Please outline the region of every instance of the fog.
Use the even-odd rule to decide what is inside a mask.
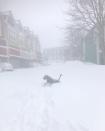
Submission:
[[[23,26],[12,19],[12,15],[6,15],[2,13],[0,15],[0,87],[0,131],[64,131],[105,131],[105,67],[102,65],[105,65],[105,29],[101,22],[105,22],[105,18],[102,14],[105,16],[105,6],[104,4],[103,9],[101,8],[105,1],[93,0],[83,2],[79,0],[74,0],[70,3],[66,0],[0,0],[0,11],[12,11],[15,20],[20,20]],[[35,35],[28,30],[24,26],[28,27]],[[64,43],[65,38],[68,44]],[[68,17],[69,21],[65,21]],[[38,40],[36,34],[39,38],[39,42]],[[55,47],[57,48],[50,48]]]
[[[39,36],[40,41],[42,49],[43,48],[45,48],[57,46],[61,46],[63,44],[64,36],[64,32],[62,29],[65,25],[65,9],[67,5],[65,0],[0,0],[0,10],[3,11],[11,10],[13,14],[15,19],[19,19],[23,25],[24,26],[28,26],[35,34]]]

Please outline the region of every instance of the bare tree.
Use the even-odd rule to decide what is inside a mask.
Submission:
[[[70,27],[71,25],[72,29],[74,27],[75,29],[88,31],[92,29],[93,28],[95,28],[98,34],[99,44],[99,46],[100,48],[103,61],[103,64],[105,64],[105,42],[104,44],[105,40],[104,31],[105,31],[104,27],[105,23],[105,0],[69,0],[70,6],[70,11],[68,13],[69,17],[72,18],[72,22],[71,23],[69,26]]]

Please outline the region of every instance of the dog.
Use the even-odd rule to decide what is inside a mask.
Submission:
[[[47,80],[46,81],[44,84],[44,86],[48,86],[46,85],[50,86],[56,83],[59,83],[60,81],[60,79],[62,75],[61,73],[58,79],[55,79],[48,75],[44,75],[43,80]]]

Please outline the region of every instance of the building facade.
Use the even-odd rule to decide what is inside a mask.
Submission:
[[[38,37],[34,35],[32,31],[30,31],[28,27],[24,27],[21,23],[20,21],[15,20],[11,12],[9,11],[7,12],[0,12],[0,62],[7,62],[11,63],[14,67],[18,68],[19,67],[27,67],[31,66],[33,62],[38,62],[40,58],[41,53],[40,52],[40,46],[39,42]]]
[[[94,28],[90,30],[87,34],[84,39],[84,44],[83,42],[84,46],[84,49],[83,47],[84,53],[84,59],[85,61],[94,63],[99,64],[103,64],[102,50],[101,50],[99,42],[99,35],[96,29],[97,28]]]
[[[68,54],[69,51],[68,46],[64,46],[60,47],[56,47],[45,49],[43,53],[44,60],[50,62],[55,62],[66,61],[69,53]]]

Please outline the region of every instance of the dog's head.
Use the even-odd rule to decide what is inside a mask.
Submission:
[[[48,75],[44,75],[43,79],[45,80],[48,79]]]

